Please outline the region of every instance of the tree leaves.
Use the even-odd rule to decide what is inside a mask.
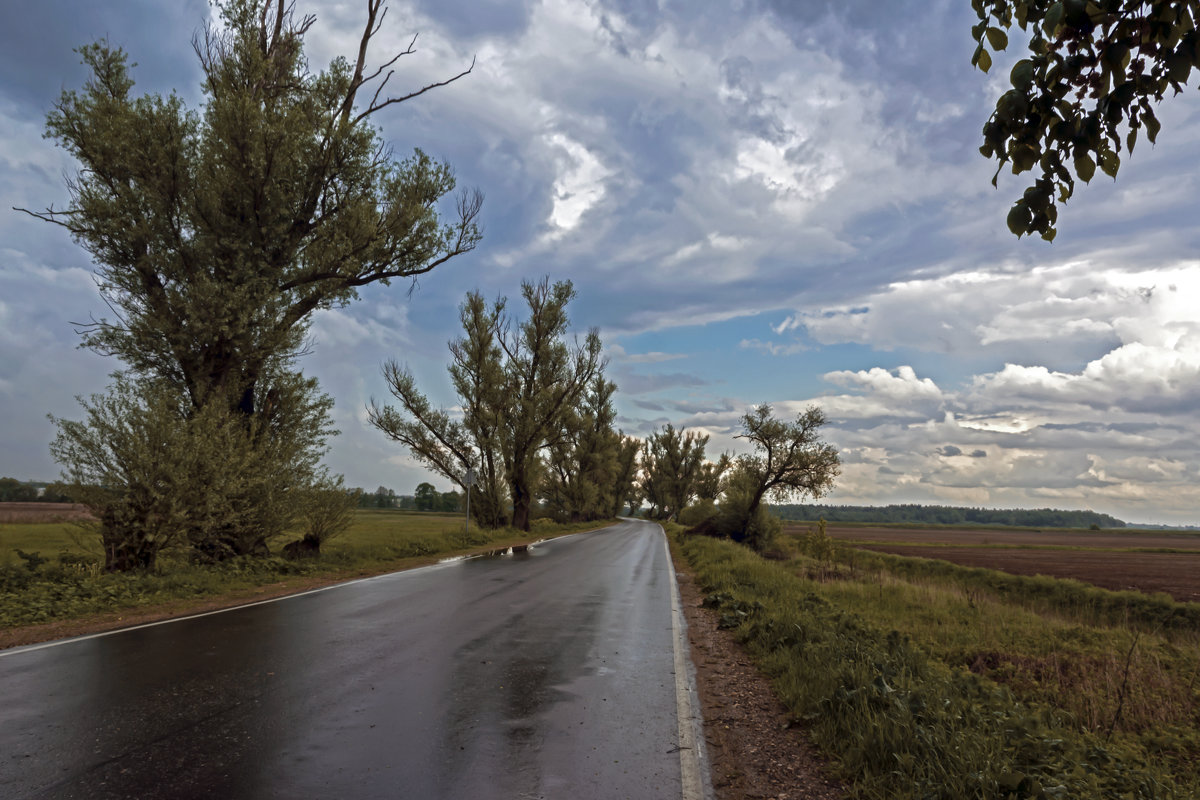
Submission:
[[[1088,153],[1082,152],[1077,154],[1074,163],[1076,175],[1086,183],[1090,182],[1095,173],[1096,165]]]
[[[1014,21],[1028,33],[1028,57],[1015,62],[1009,76],[1012,88],[996,99],[995,109],[983,128],[982,156],[998,161],[998,168],[1010,162],[1014,175],[1038,169],[1036,197],[1046,199],[1034,204],[1027,195],[1010,210],[1007,223],[1016,236],[1037,232],[1046,240],[1054,239],[1058,204],[1072,197],[1075,177],[1089,183],[1098,169],[1114,179],[1121,167],[1121,143],[1132,153],[1142,127],[1153,145],[1161,127],[1152,109],[1170,87],[1179,91],[1200,64],[1200,0],[1177,2],[1170,0],[973,0],[979,22],[970,29],[977,46],[971,62],[984,69],[992,66],[986,50],[1005,47]]]
[[[1155,143],[1161,124],[1155,116],[1150,108],[1144,107],[1141,119],[1146,128],[1147,133],[1147,137],[1152,144]]]
[[[1042,22],[1042,28],[1048,38],[1055,39],[1059,27],[1063,21],[1065,10],[1062,2],[1054,2],[1048,10]]]
[[[1033,82],[1033,63],[1028,59],[1022,59],[1015,64],[1010,72],[1010,81],[1013,87],[1019,92],[1023,93],[1027,92]]]
[[[1118,155],[1111,149],[1106,149],[1100,153],[1100,166],[1103,172],[1109,176],[1115,179],[1120,166],[1120,160]]]
[[[513,504],[512,525],[529,531],[538,455],[562,430],[605,365],[598,331],[590,330],[581,342],[567,343],[569,320],[565,307],[575,295],[571,281],[554,283],[547,280],[522,283],[522,291],[530,316],[514,327],[504,311],[506,301],[502,298],[489,306],[479,292],[470,292],[459,311],[466,336],[449,344],[454,359],[449,369],[463,409],[462,421],[451,420],[445,411],[433,409],[426,397],[417,390],[412,373],[389,361],[383,372],[402,409],[371,405],[368,422],[408,448],[417,459],[462,487],[465,466],[475,469],[476,491],[484,503],[472,503],[472,513],[482,527],[497,527],[506,523],[506,504]]]
[[[981,44],[977,47],[971,63],[976,66],[984,72],[988,72],[992,65],[992,59],[989,53]]]

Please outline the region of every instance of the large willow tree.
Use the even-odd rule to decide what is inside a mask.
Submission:
[[[173,380],[198,408],[218,398],[249,414],[261,410],[264,399],[256,389],[270,361],[298,352],[314,310],[346,305],[365,284],[415,277],[474,247],[480,238],[475,222],[481,203],[478,193],[459,196],[456,220],[444,225],[436,206],[456,186],[450,167],[418,152],[396,159],[370,120],[378,110],[425,92],[431,85],[397,98],[383,95],[392,65],[412,47],[370,71],[369,47],[382,22],[381,0],[370,0],[356,61],[337,58],[324,72],[309,72],[302,39],[316,18],[294,19],[286,0],[230,0],[217,4],[223,24],[192,42],[203,67],[205,105],[199,113],[188,110],[177,96],[134,96],[125,53],[100,42],[79,49],[92,74],[81,92],[65,91],[48,117],[47,133],[79,161],[80,170],[69,182],[71,206],[37,215],[65,227],[94,258],[101,292],[113,314],[85,330],[84,345],[117,356],[136,373]]]
[[[157,399],[170,386],[189,418],[216,405],[245,420],[246,436],[267,436],[279,419],[305,425],[272,384],[300,354],[314,311],[347,305],[363,285],[419,276],[478,244],[479,192],[458,195],[455,218],[446,222],[437,209],[456,186],[451,168],[418,151],[398,159],[371,122],[376,112],[463,77],[468,72],[394,96],[386,90],[397,60],[414,52],[412,46],[375,64],[368,56],[385,14],[381,0],[366,0],[366,16],[355,59],[336,58],[324,71],[310,72],[303,41],[316,17],[295,17],[287,0],[228,0],[216,3],[221,22],[192,41],[203,71],[204,107],[190,111],[175,94],[135,96],[125,52],[100,41],[79,50],[92,75],[80,91],[65,91],[48,116],[47,133],[79,161],[79,171],[69,180],[70,206],[33,214],[65,228],[94,258],[99,289],[111,313],[84,327],[84,345],[124,361],[129,378]],[[310,440],[311,452],[322,452],[324,438]]]

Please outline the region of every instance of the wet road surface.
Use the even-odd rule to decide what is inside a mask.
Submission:
[[[545,543],[525,554],[468,560],[381,577],[257,606],[47,647],[0,652],[0,798],[58,798],[679,798],[681,780],[671,617],[672,572],[658,526],[633,522]]]

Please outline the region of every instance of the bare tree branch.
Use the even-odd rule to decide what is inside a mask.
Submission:
[[[471,65],[468,69],[446,80],[430,84],[416,91],[400,97],[390,98],[382,103],[373,103],[365,110],[354,118],[355,123],[379,110],[390,105],[403,102],[421,95],[430,90],[448,85],[471,73],[476,63],[477,58],[473,57]]]

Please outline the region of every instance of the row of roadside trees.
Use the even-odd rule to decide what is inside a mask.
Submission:
[[[808,408],[792,422],[776,420],[769,405],[762,405],[743,416],[740,435],[751,445],[754,453],[733,457],[723,453],[714,462],[705,456],[709,436],[667,425],[642,441],[617,429],[613,398],[617,386],[607,379],[598,331],[570,340],[567,306],[575,294],[570,282],[523,283],[524,314],[513,316],[504,297],[489,303],[477,292],[469,293],[459,310],[464,335],[450,343],[450,377],[462,410],[455,415],[432,405],[409,369],[390,361],[382,370],[397,405],[371,404],[370,423],[409,450],[420,463],[472,494],[471,511],[476,524],[490,529],[510,525],[528,531],[537,512],[564,521],[611,519],[627,507],[632,514],[645,501],[650,518],[687,520],[700,530],[765,546],[779,526],[766,511],[766,501],[796,496],[819,497],[831,487],[840,467],[836,451],[817,437],[825,418],[818,408]]]
[[[332,399],[297,367],[315,311],[347,306],[364,286],[422,275],[479,244],[480,192],[460,193],[448,218],[437,210],[456,188],[452,169],[418,151],[398,159],[371,123],[376,112],[462,78],[469,70],[398,97],[385,92],[389,69],[411,46],[372,71],[367,58],[383,19],[383,0],[369,0],[357,54],[313,73],[304,54],[304,36],[316,18],[295,16],[286,0],[218,0],[220,21],[193,41],[203,74],[204,105],[190,111],[176,94],[135,96],[126,53],[101,41],[78,50],[91,75],[81,90],[65,90],[47,117],[47,134],[78,162],[67,207],[26,213],[65,229],[95,259],[97,284],[111,314],[82,327],[83,346],[123,362],[107,391],[82,400],[82,420],[53,419],[58,431],[51,447],[72,497],[93,510],[109,570],[150,568],[164,550],[184,551],[197,561],[268,553],[270,544],[301,529],[306,553],[345,526],[360,497],[321,464],[332,430]],[[695,499],[746,497],[741,517],[753,519],[762,498],[797,488],[742,458],[706,464],[698,437],[667,428],[643,443],[614,429],[613,392],[597,331],[568,341],[570,282],[522,285],[523,317],[511,316],[506,302],[470,293],[461,308],[464,336],[452,343],[450,373],[463,413],[453,416],[431,405],[408,371],[393,361],[383,369],[398,407],[371,405],[370,422],[463,490],[472,485],[471,512],[480,526],[529,528],[535,512],[572,520],[608,518],[645,496],[654,516],[676,517]]]

